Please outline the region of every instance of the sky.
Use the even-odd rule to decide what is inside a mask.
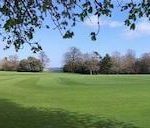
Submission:
[[[94,16],[90,16],[90,20],[86,19],[84,23],[80,23],[73,29],[75,33],[75,36],[71,39],[62,39],[62,38],[60,34],[57,30],[51,30],[42,29],[36,32],[35,37],[34,35],[35,40],[39,41],[44,51],[50,59],[50,67],[61,67],[63,64],[63,58],[64,54],[69,48],[74,46],[80,49],[83,53],[96,51],[98,52],[103,56],[107,53],[111,54],[116,51],[120,52],[121,54],[125,54],[128,49],[132,49],[135,51],[137,56],[139,56],[146,52],[150,52],[150,25],[149,20],[148,22],[146,18],[144,18],[138,21],[135,31],[129,30],[129,28],[125,26],[124,27],[124,22],[126,14],[121,14],[117,12],[119,10],[114,10],[112,18],[101,17],[100,21],[100,25],[101,25],[99,34],[96,41],[91,41],[89,34],[93,31],[98,29],[96,24],[97,18]],[[3,42],[1,42],[0,45],[0,54],[1,52],[0,59],[1,59],[6,56],[13,55],[18,55],[19,59],[25,58],[29,56],[38,56],[38,54],[33,54],[30,50],[29,46],[26,46],[18,52],[16,54],[15,49],[11,48],[7,50],[3,50]]]

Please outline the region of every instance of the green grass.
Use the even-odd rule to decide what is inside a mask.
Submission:
[[[114,120],[117,120],[129,123],[133,123],[137,126],[144,128],[150,128],[150,75],[115,75],[117,76],[109,75],[101,75],[93,76],[72,74],[54,73],[22,73],[0,72],[0,128],[82,128],[88,126],[81,126],[81,124],[85,124],[85,119],[87,123],[87,118],[82,116],[82,121],[78,119],[73,115],[78,115],[82,114],[91,115],[94,117],[103,117]],[[100,128],[95,126],[88,127],[91,128]],[[51,125],[48,123],[51,122]]]

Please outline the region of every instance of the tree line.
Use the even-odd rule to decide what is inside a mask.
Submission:
[[[136,55],[134,51],[130,49],[128,50],[127,51],[125,55],[121,55],[119,52],[115,52],[111,55],[107,54],[104,56],[103,57],[97,52],[96,51],[91,53],[82,53],[79,49],[75,47],[72,47],[65,53],[64,58],[64,62],[63,71],[66,72],[76,73],[87,74],[149,74],[150,72],[150,53],[145,53],[140,57],[136,57]]]
[[[49,58],[47,56],[44,52],[42,52],[40,53],[38,58],[34,57],[31,57],[31,56],[25,59],[19,60],[17,55],[12,55],[8,57],[4,57],[0,62],[0,70],[3,71],[11,71],[26,72],[42,72],[47,66],[49,62]]]

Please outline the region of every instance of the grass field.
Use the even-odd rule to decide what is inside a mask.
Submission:
[[[150,75],[115,75],[117,76],[109,75],[102,75],[92,76],[72,74],[54,73],[22,73],[0,72],[0,128],[76,128],[72,123],[74,118],[70,119],[75,115],[72,113],[91,115],[95,117],[99,116],[115,120],[134,123],[136,126],[140,126],[142,128],[150,128]],[[99,128],[95,126],[89,128]],[[51,125],[48,124],[51,119]],[[68,123],[67,121],[71,121]]]

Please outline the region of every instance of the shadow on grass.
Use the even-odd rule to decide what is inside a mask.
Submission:
[[[25,108],[17,104],[10,102],[7,100],[0,100],[0,128],[137,128],[130,124],[127,124],[122,122],[114,121],[102,118],[96,117],[89,115],[80,115],[75,113],[71,113],[67,111],[60,110],[44,111],[37,110],[36,108]]]

